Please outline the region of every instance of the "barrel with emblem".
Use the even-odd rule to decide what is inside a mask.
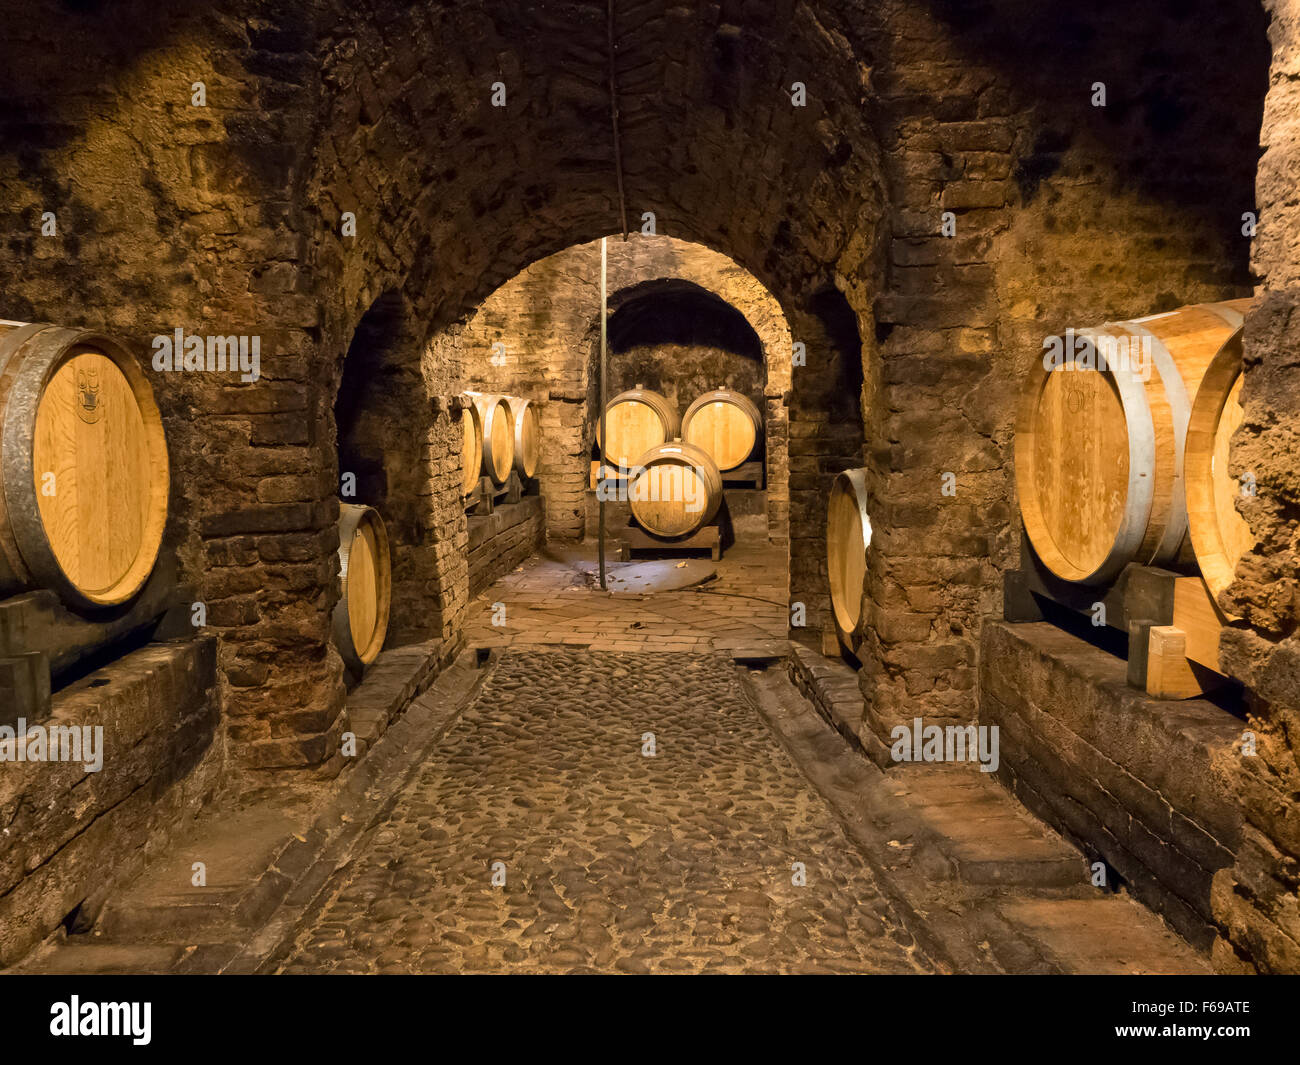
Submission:
[[[92,610],[125,604],[141,590],[155,567],[168,514],[169,468],[165,435],[152,387],[125,342],[94,330],[3,321],[0,332],[0,597],[33,588],[50,588],[73,608]]]

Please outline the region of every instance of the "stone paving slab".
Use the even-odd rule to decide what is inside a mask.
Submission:
[[[704,564],[718,575],[700,586],[652,594],[606,593],[590,585],[594,545],[549,546],[547,553],[529,560],[493,585],[470,605],[466,637],[471,646],[498,647],[560,643],[615,651],[719,648],[722,640],[740,640],[757,645],[769,641],[785,642],[789,619],[786,587],[787,547],[758,543],[734,547],[719,561]],[[506,625],[492,625],[494,604],[506,606]]]

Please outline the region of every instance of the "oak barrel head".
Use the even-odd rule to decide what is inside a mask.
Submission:
[[[732,470],[744,463],[755,451],[761,439],[762,421],[756,406],[743,394],[727,389],[718,389],[698,397],[688,408],[682,419],[682,436],[685,441],[696,445],[708,452],[722,471]]]
[[[3,435],[4,539],[15,546],[30,586],[51,587],[75,608],[100,608],[121,605],[136,596],[154,570],[167,520],[170,476],[165,437],[152,389],[129,350],[113,337],[47,325],[6,332],[0,343],[5,348],[3,388]]]

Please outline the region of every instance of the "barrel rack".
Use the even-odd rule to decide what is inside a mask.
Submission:
[[[665,553],[708,550],[712,560],[717,561],[721,559],[722,538],[719,520],[716,516],[711,522],[689,536],[673,540],[666,540],[655,537],[645,531],[631,517],[622,534],[629,551],[648,550]]]
[[[763,458],[748,461],[733,469],[720,473],[725,487],[763,489],[766,485],[765,469]]]
[[[88,664],[113,655],[113,646],[135,641],[140,643],[190,638],[194,633],[190,615],[192,590],[176,583],[175,560],[169,552],[163,552],[142,591],[128,604],[86,617],[69,610],[52,590],[39,589],[0,600],[0,724],[12,726],[19,717],[33,723],[49,716],[52,689],[61,676],[86,670]]]
[[[477,486],[463,499],[464,507],[467,513],[486,515],[492,513],[497,506],[519,502],[525,493],[525,484],[516,471],[512,471],[503,485],[495,485],[489,477],[481,477]]]
[[[1200,577],[1130,562],[1111,586],[1097,587],[1071,583],[1054,576],[1037,558],[1028,542],[1022,539],[1021,568],[1006,573],[1004,585],[1004,619],[1011,623],[1049,621],[1041,601],[1051,602],[1091,621],[1097,604],[1104,606],[1104,625],[1128,636],[1128,683],[1156,698],[1183,699],[1206,694],[1233,682],[1220,668],[1219,641],[1226,622]]]

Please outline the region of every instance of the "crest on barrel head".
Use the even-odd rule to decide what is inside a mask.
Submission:
[[[82,365],[77,367],[77,412],[81,420],[92,425],[102,419],[104,408],[99,369]]]

